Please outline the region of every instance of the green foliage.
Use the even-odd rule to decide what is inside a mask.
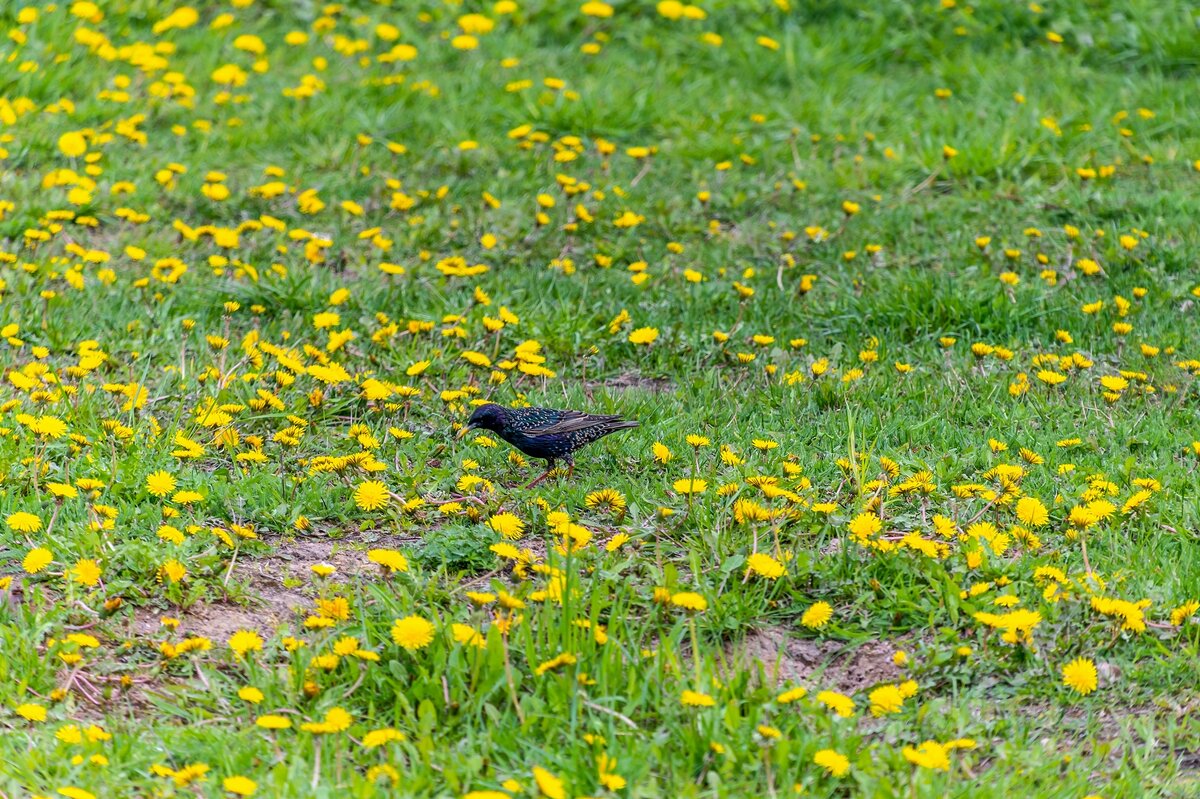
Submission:
[[[0,8],[0,480],[0,795],[121,796],[527,796],[1186,796],[1196,791],[1200,507],[1195,420],[1197,351],[1195,188],[1200,162],[1195,6],[1182,0],[751,2],[569,4],[542,2],[196,2],[194,15],[147,0]],[[475,402],[615,412],[642,424],[581,450],[575,473],[522,489],[542,469],[483,431],[455,438]],[[1079,657],[1096,666],[1096,688],[1062,674]]]

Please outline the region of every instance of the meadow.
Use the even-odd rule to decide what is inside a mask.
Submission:
[[[0,624],[0,797],[773,797],[1033,797],[1075,799],[1200,796],[1200,306],[1200,11],[1187,0],[798,0],[200,1],[12,2],[0,6]],[[525,488],[544,468],[482,429],[458,434],[483,402],[618,414],[640,422],[579,452],[574,471]]]

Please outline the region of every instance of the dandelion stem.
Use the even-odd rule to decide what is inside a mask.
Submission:
[[[46,527],[44,535],[49,537],[61,508],[61,502],[56,502],[49,521]]]
[[[39,481],[41,465],[41,461],[45,448],[45,444],[43,441],[38,447],[36,451],[34,461],[32,465],[33,477],[33,488],[35,494],[39,492]]]
[[[693,659],[696,689],[701,691],[701,657],[698,639],[698,634],[694,615],[689,618],[689,625],[693,654]]]
[[[581,700],[585,706],[596,711],[612,716],[626,724],[631,728],[636,730],[639,729],[638,725],[630,718],[612,709],[594,703],[586,699]]]
[[[1086,545],[1086,533],[1081,530],[1080,535],[1081,550],[1086,572],[1089,578],[1093,578],[1093,572],[1088,557]]]
[[[503,656],[505,669],[506,680],[510,697],[515,711],[522,726],[526,723],[523,712],[517,697],[506,636],[501,636]]]
[[[313,792],[317,789],[320,779],[321,751],[320,738],[314,735],[314,760],[312,776],[310,783],[310,787]]]
[[[236,563],[239,547],[235,545],[226,574],[223,581],[223,587],[227,587],[230,578],[233,570]]]

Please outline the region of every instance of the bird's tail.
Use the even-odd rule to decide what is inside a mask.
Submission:
[[[640,426],[638,421],[633,420],[617,420],[608,427],[614,431],[624,429],[635,428]]]

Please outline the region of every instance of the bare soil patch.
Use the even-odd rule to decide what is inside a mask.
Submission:
[[[253,593],[267,608],[285,616],[311,609],[311,598],[314,594],[312,566],[325,563],[335,568],[335,573],[328,578],[334,585],[362,578],[373,579],[379,576],[379,567],[367,560],[367,551],[374,547],[398,548],[414,542],[416,538],[380,537],[367,541],[354,537],[334,539],[318,536],[298,537],[272,540],[273,550],[265,556],[239,560],[233,571],[234,576],[248,583]]]
[[[657,378],[644,376],[636,372],[627,372],[607,379],[586,381],[585,386],[589,392],[598,389],[606,389],[614,391],[635,390],[641,390],[653,393],[675,392],[677,388],[674,382],[666,378]]]
[[[252,630],[265,637],[273,634],[279,625],[290,618],[290,614],[271,604],[261,607],[242,606],[229,602],[196,603],[183,610],[164,610],[155,608],[139,607],[134,610],[132,621],[132,631],[136,637],[160,640],[168,637],[159,621],[164,615],[180,619],[180,626],[171,639],[189,636],[202,636],[210,639],[217,645],[222,644],[237,630]]]
[[[240,557],[233,567],[232,578],[247,587],[244,604],[233,601],[200,602],[181,610],[144,607],[135,608],[131,629],[135,635],[161,637],[161,616],[180,618],[179,634],[205,636],[216,642],[223,642],[236,631],[242,629],[253,630],[266,637],[273,634],[283,623],[294,622],[312,610],[313,586],[312,566],[326,563],[337,569],[329,579],[335,584],[362,579],[373,580],[379,575],[378,567],[367,560],[366,551],[372,546],[396,547],[411,542],[407,539],[381,540],[368,544],[354,538],[297,537],[272,541],[273,551],[261,557]]]
[[[773,627],[751,632],[738,644],[731,644],[726,653],[731,669],[761,669],[763,678],[772,684],[792,683],[809,687],[834,689],[846,693],[852,693],[881,683],[898,681],[903,675],[891,660],[898,646],[889,642],[875,641],[857,645],[834,641],[816,641],[795,637],[785,628]]]

